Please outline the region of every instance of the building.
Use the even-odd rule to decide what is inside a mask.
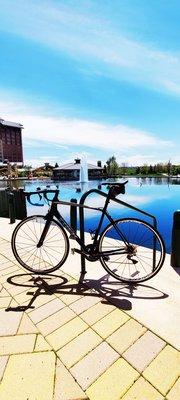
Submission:
[[[18,163],[22,164],[23,162],[22,136],[22,133],[23,125],[16,123],[8,121],[6,121],[0,118],[0,163],[4,163],[8,162],[13,163]]]
[[[81,160],[77,158],[77,159],[74,160],[74,163],[69,163],[53,169],[53,172],[52,179],[62,181],[79,181],[80,178]],[[90,180],[97,179],[101,179],[103,174],[103,169],[101,165],[101,161],[97,161],[97,165],[94,165],[89,163],[87,164],[88,174],[88,179]]]

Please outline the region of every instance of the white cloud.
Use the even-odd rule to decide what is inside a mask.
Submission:
[[[164,157],[161,161],[159,154],[155,154],[155,152],[152,153],[154,154],[151,154],[146,151],[146,153],[144,154],[127,154],[129,153],[119,155],[117,152],[116,157],[119,164],[124,163],[130,166],[134,166],[147,164],[148,165],[157,163],[157,159],[159,163],[160,162],[168,161],[169,160],[164,160]]]
[[[45,143],[50,146],[52,144],[57,145],[62,147],[62,151],[67,151],[68,146],[79,146],[88,147],[92,149],[99,149],[117,153],[122,151],[140,148],[155,149],[159,146],[160,147],[169,148],[173,142],[160,139],[152,133],[120,124],[116,125],[94,122],[87,120],[59,117],[48,117],[41,115],[37,115],[35,109],[34,114],[32,109],[26,108],[25,110],[25,104],[21,113],[19,112],[20,108],[20,105],[17,100],[16,103],[6,103],[5,100],[2,104],[0,101],[0,108],[3,113],[3,118],[22,123],[24,127],[23,134],[23,140],[25,145],[29,146],[37,141],[37,145],[39,146],[42,140],[43,147]]]
[[[44,156],[36,158],[35,157],[33,158],[28,158],[25,160],[25,164],[27,165],[31,165],[33,168],[36,167],[42,166],[46,163],[49,162],[50,165],[54,165],[55,163],[59,161],[59,157],[58,156],[54,156],[44,155]]]
[[[1,29],[8,32],[13,33],[40,43],[50,47],[57,51],[66,53],[70,56],[82,61],[86,66],[87,69],[92,68],[94,72],[112,76],[117,79],[124,79],[135,82],[138,82],[152,89],[180,95],[180,59],[179,54],[173,54],[163,51],[148,44],[147,45],[128,39],[122,35],[121,31],[115,31],[110,26],[109,21],[104,20],[101,15],[93,15],[86,11],[84,7],[78,7],[68,6],[66,2],[56,3],[52,1],[16,0],[16,7],[13,0],[7,0],[2,2],[1,7]]]

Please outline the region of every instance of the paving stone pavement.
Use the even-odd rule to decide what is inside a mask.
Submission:
[[[1,286],[0,300],[0,400],[86,400],[134,400],[180,400],[180,358],[178,350],[131,316],[125,311],[110,303],[111,298],[106,299],[96,290],[78,282],[76,278],[60,270],[35,283],[32,275],[23,270],[14,258],[11,250],[10,241],[0,238],[0,282]]]

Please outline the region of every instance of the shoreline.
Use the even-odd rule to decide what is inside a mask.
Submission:
[[[53,180],[52,177],[42,176],[40,177],[33,177],[29,179],[28,177],[18,177],[7,179],[9,178],[1,178],[0,176],[0,181],[3,182],[20,181],[24,180],[25,181],[32,181],[39,180],[37,181],[50,180],[60,182],[72,182],[68,180]],[[114,179],[137,178],[141,179],[150,178],[156,178],[175,179],[180,179],[180,176],[173,175],[169,176],[161,174],[162,175],[128,175],[120,176]],[[113,178],[110,177],[102,178],[97,180],[101,181],[111,179]],[[75,181],[73,180],[73,182],[77,182]],[[96,180],[95,178],[94,180]]]

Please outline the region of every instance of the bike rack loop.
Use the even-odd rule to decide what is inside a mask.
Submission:
[[[84,244],[85,244],[84,235],[84,210],[83,206],[86,199],[91,193],[96,193],[102,196],[107,198],[108,194],[105,193],[97,189],[91,189],[83,194],[81,198],[79,203],[80,205],[79,209],[80,229],[80,238],[83,243]],[[113,200],[115,202],[124,206],[138,212],[151,218],[152,218],[154,228],[157,229],[157,222],[156,218],[152,215],[144,211],[125,202],[121,200],[117,199],[110,199]],[[85,257],[82,253],[81,255],[81,274],[83,275],[87,272],[86,270],[85,261]]]

